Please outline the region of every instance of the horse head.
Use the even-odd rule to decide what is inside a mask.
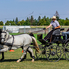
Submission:
[[[7,31],[3,31],[3,29],[1,33],[0,32],[1,36],[0,42],[3,43],[9,38],[9,33]]]

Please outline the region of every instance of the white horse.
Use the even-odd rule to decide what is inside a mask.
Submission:
[[[34,45],[37,52],[39,52],[39,48],[36,40],[33,36],[31,36],[28,34],[23,34],[14,36],[10,35],[7,31],[2,31],[1,36],[1,43],[5,43],[4,44],[2,48],[1,50],[0,48],[0,52],[5,52],[11,49],[15,50],[16,49],[21,48],[25,51],[24,52],[20,59],[17,60],[17,62],[20,62],[26,55],[27,51],[30,52],[33,59],[32,58],[32,62],[34,62],[34,57],[33,50],[28,46],[32,43],[30,42],[33,42],[33,46]]]

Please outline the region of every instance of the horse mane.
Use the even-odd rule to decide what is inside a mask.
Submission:
[[[29,35],[34,37],[34,34],[31,32]]]

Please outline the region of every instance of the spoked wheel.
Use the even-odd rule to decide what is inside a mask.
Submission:
[[[58,46],[54,45],[50,45],[46,50],[46,53],[45,54],[47,59],[51,62],[58,62],[56,61],[60,60],[61,56],[61,50]]]
[[[39,45],[39,52],[40,50],[39,54],[37,51],[35,51],[36,59],[44,59],[45,55],[45,47],[44,49],[43,45]]]
[[[66,59],[69,60],[69,43],[68,41],[65,45],[64,51]]]

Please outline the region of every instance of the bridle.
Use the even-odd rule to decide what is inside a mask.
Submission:
[[[4,42],[6,40],[7,32],[4,31],[2,31],[2,33],[5,33],[5,37],[3,38],[1,37],[1,40],[4,39]],[[2,36],[2,35],[1,36]]]
[[[4,43],[0,43],[4,45],[6,42],[5,41],[11,38],[13,38],[13,39],[12,43],[7,43],[8,46],[9,44],[12,48],[14,41],[14,35],[12,35],[12,37],[7,36],[9,37],[6,39],[7,33],[8,32],[2,31],[2,33],[5,33],[5,37],[3,39],[1,36],[1,40],[4,39]]]

